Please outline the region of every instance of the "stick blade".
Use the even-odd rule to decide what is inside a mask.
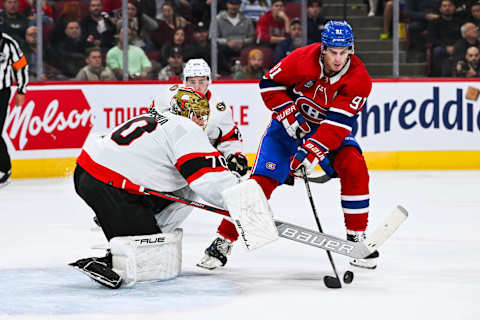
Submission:
[[[372,253],[379,248],[398,228],[408,217],[408,211],[402,206],[398,205],[392,212],[383,222],[364,242],[364,243]]]
[[[335,289],[342,288],[341,283],[341,282],[338,278],[330,276],[324,276],[323,281],[324,279],[324,283],[327,288]]]

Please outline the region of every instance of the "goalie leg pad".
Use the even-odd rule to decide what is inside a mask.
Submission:
[[[113,270],[122,276],[126,286],[133,286],[137,281],[160,280],[165,280],[172,279],[178,276],[181,272],[182,254],[182,237],[183,233],[182,229],[177,229],[171,233],[162,233],[150,235],[131,236],[123,237],[116,237],[110,240],[110,244],[112,255]]]
[[[273,220],[273,215],[267,200],[259,184],[253,178],[225,190],[222,194],[226,206],[238,232],[241,236],[248,250],[254,250],[278,239],[278,233]]]

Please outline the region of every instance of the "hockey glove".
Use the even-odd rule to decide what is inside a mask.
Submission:
[[[237,154],[232,154],[227,157],[227,163],[229,170],[237,172],[240,176],[244,176],[247,173],[248,169],[248,161],[246,157],[241,153],[235,153]]]
[[[297,133],[297,129],[300,129],[300,138],[302,138],[310,131],[310,127],[305,120],[303,116],[299,111],[296,105],[292,103],[280,109],[273,113],[272,117],[278,121],[282,124],[289,135],[290,136],[295,139],[297,138],[296,131]]]
[[[319,145],[310,139],[307,139],[305,143],[298,150],[292,159],[290,165],[291,170],[295,172],[297,170],[303,165],[305,167],[307,175],[312,173],[317,165],[317,164],[321,164],[320,165],[327,176],[332,177],[335,175],[335,171],[331,165],[329,160],[325,153]]]

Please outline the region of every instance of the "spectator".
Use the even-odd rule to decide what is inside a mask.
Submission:
[[[193,33],[193,42],[185,47],[184,53],[184,57],[186,61],[195,58],[203,58],[210,65],[211,44],[208,38],[209,30],[208,32],[208,27],[204,22],[200,21],[194,26]]]
[[[454,50],[454,44],[461,38],[460,29],[463,21],[454,15],[455,13],[455,6],[452,0],[441,0],[439,9],[440,13],[439,18],[430,22],[428,28],[428,33],[432,46],[432,71],[431,76],[451,76],[451,59],[453,58]]]
[[[459,60],[464,59],[466,53],[466,49],[471,46],[476,46],[480,48],[479,34],[478,29],[473,22],[468,22],[463,24],[460,31],[462,38],[457,41],[454,46],[454,57],[455,61]]]
[[[468,21],[472,22],[473,23],[478,27],[476,28],[480,28],[480,1],[476,1],[478,2],[473,3],[470,9],[470,15],[468,19]]]
[[[92,81],[113,80],[117,80],[112,70],[108,67],[102,67],[102,55],[100,47],[92,47],[87,49],[86,54],[87,57],[86,60],[87,65],[80,70],[77,74],[75,80],[82,81]]]
[[[260,18],[262,15],[269,11],[271,4],[270,0],[241,0],[240,12],[241,12],[247,17],[251,20],[256,23]]]
[[[159,21],[157,30],[153,36],[153,41],[157,48],[161,48],[167,43],[172,42],[174,33],[177,28],[183,28],[187,30],[188,37],[192,32],[191,25],[187,22],[185,18],[177,15],[173,6],[171,2],[165,2],[162,6],[162,11],[163,19]],[[190,38],[186,41],[189,42]]]
[[[81,23],[84,38],[93,45],[101,48],[102,52],[106,52],[115,45],[114,41],[116,32],[116,27],[105,12],[102,12],[103,7],[102,0],[90,0],[89,9],[90,15],[84,18]]]
[[[288,17],[285,12],[284,0],[273,0],[272,3],[271,10],[262,16],[258,21],[256,31],[257,43],[267,44],[274,48],[276,44],[285,39],[290,26],[290,22]]]
[[[472,46],[467,49],[465,57],[461,60],[457,62],[456,71],[456,77],[480,77],[480,57],[479,48],[475,47],[476,46]]]
[[[167,57],[168,64],[159,72],[158,77],[159,80],[173,80],[178,81],[183,79],[183,69],[184,67],[182,51],[179,47],[171,47]]]
[[[31,26],[27,28],[25,35],[25,42],[22,48],[25,57],[29,65],[29,78],[39,80],[64,80],[66,79],[59,70],[55,68],[51,65],[44,62],[43,65],[43,73],[39,78],[37,75],[37,26]],[[45,61],[46,54],[45,56],[46,49],[44,46],[44,52],[43,56]]]
[[[185,47],[185,30],[182,28],[177,28],[174,33],[173,38],[173,40],[169,43],[167,43],[162,47],[160,57],[161,61],[160,61],[163,66],[167,66],[167,61],[169,57],[171,50],[172,47],[179,47],[183,50]]]
[[[65,39],[65,27],[69,21],[80,21],[82,17],[81,16],[81,11],[80,6],[78,1],[69,1],[64,4],[62,13],[59,17],[55,22],[55,26],[52,33],[51,42],[54,46]]]
[[[410,20],[407,27],[409,35],[410,41],[409,40],[410,46],[407,52],[407,59],[412,62],[425,61],[425,46],[426,40],[423,32],[427,29],[428,22],[433,21],[439,18],[439,14],[435,13],[436,8],[433,0],[405,0],[405,11],[406,17]]]
[[[128,47],[128,69],[129,79],[146,79],[152,67],[152,65],[145,53],[141,48],[130,44]],[[121,28],[118,34],[118,44],[109,50],[106,57],[107,66],[113,70],[117,79],[123,79],[123,51],[122,53],[123,39],[122,30]],[[129,40],[133,30],[129,28],[128,31]]]
[[[54,18],[53,9],[47,1],[48,0],[42,0],[42,23],[44,24],[53,25],[54,23]],[[29,26],[37,25],[36,24],[36,14],[37,12],[36,3],[37,2],[32,0],[32,4],[30,7],[30,5],[25,9],[24,14],[29,22]],[[23,12],[20,9],[19,10],[19,12]]]
[[[0,14],[0,27],[1,31],[6,33],[11,36],[20,43],[24,41],[25,32],[28,26],[28,20],[23,14],[18,11],[18,0],[5,0],[3,4],[4,9]]]
[[[308,0],[307,7],[307,40],[309,44],[316,42],[321,42],[321,34],[324,28],[326,22],[325,18],[321,15],[322,9],[322,4],[321,0]]]
[[[30,4],[28,0],[18,0],[18,12],[23,14],[26,15],[26,12],[30,10],[31,6],[31,2]],[[4,5],[4,1],[2,0],[0,0],[0,7],[4,8],[3,7]]]
[[[211,0],[191,0],[192,9],[191,10],[192,17],[191,21],[195,24],[201,21],[202,21],[208,25],[210,24],[211,18],[210,13],[211,15],[211,10],[210,3],[211,5]],[[217,13],[219,8],[219,5],[223,4],[219,0],[217,3]]]
[[[226,0],[226,10],[220,12],[217,16],[217,30],[219,50],[224,58],[228,61],[235,57],[239,57],[241,51],[244,47],[253,43],[254,39],[255,33],[252,21],[239,11],[241,0]]]
[[[380,35],[379,37],[381,40],[385,40],[391,37],[391,27],[393,19],[393,0],[385,0],[384,6],[383,21],[383,31]],[[402,19],[402,9],[405,5],[404,0],[399,0],[400,14],[400,19]]]
[[[301,21],[298,19],[293,19],[290,24],[290,32],[288,37],[284,40],[277,44],[274,55],[274,62],[275,64],[292,52],[294,50],[302,46],[302,30]]]
[[[261,79],[266,72],[266,71],[263,67],[263,60],[264,56],[262,51],[258,49],[252,49],[248,55],[248,63],[246,66],[235,72],[233,78],[238,80],[239,79]]]
[[[79,21],[69,21],[65,28],[65,39],[57,44],[55,48],[57,61],[56,60],[56,65],[67,78],[74,78],[78,72],[85,64],[85,49],[90,46],[82,37],[80,25]]]
[[[159,26],[157,22],[152,18],[142,12],[139,8],[137,2],[133,0],[129,0],[127,12],[128,12],[128,26],[132,31],[132,35],[131,44],[141,48],[147,51],[153,50],[154,46],[150,36],[150,32],[157,30]],[[117,21],[117,29],[121,28],[123,24],[123,17]]]
[[[137,6],[143,13],[147,15],[151,18],[158,20],[162,19],[161,8],[161,7],[165,1],[166,0],[135,0],[137,4]]]

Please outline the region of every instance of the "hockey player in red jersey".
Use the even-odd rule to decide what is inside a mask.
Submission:
[[[328,21],[322,34],[322,42],[306,46],[293,51],[270,70],[260,82],[260,92],[266,107],[272,111],[272,120],[262,139],[252,172],[251,178],[258,182],[268,199],[276,187],[284,183],[289,176],[303,166],[311,173],[318,163],[328,177],[339,177],[341,185],[341,205],[343,210],[348,240],[359,241],[364,240],[368,221],[369,205],[369,176],[367,167],[359,145],[351,134],[352,128],[370,93],[372,85],[370,77],[365,67],[358,57],[354,55],[354,42],[352,29],[346,21]],[[210,256],[210,269],[225,265],[233,243],[238,237],[234,225],[227,220],[223,220],[218,230],[219,236],[206,251],[206,256]],[[354,259],[350,263],[356,266],[372,269],[376,267],[378,252],[366,259]],[[303,145],[299,149],[297,145],[297,135],[302,139]]]

